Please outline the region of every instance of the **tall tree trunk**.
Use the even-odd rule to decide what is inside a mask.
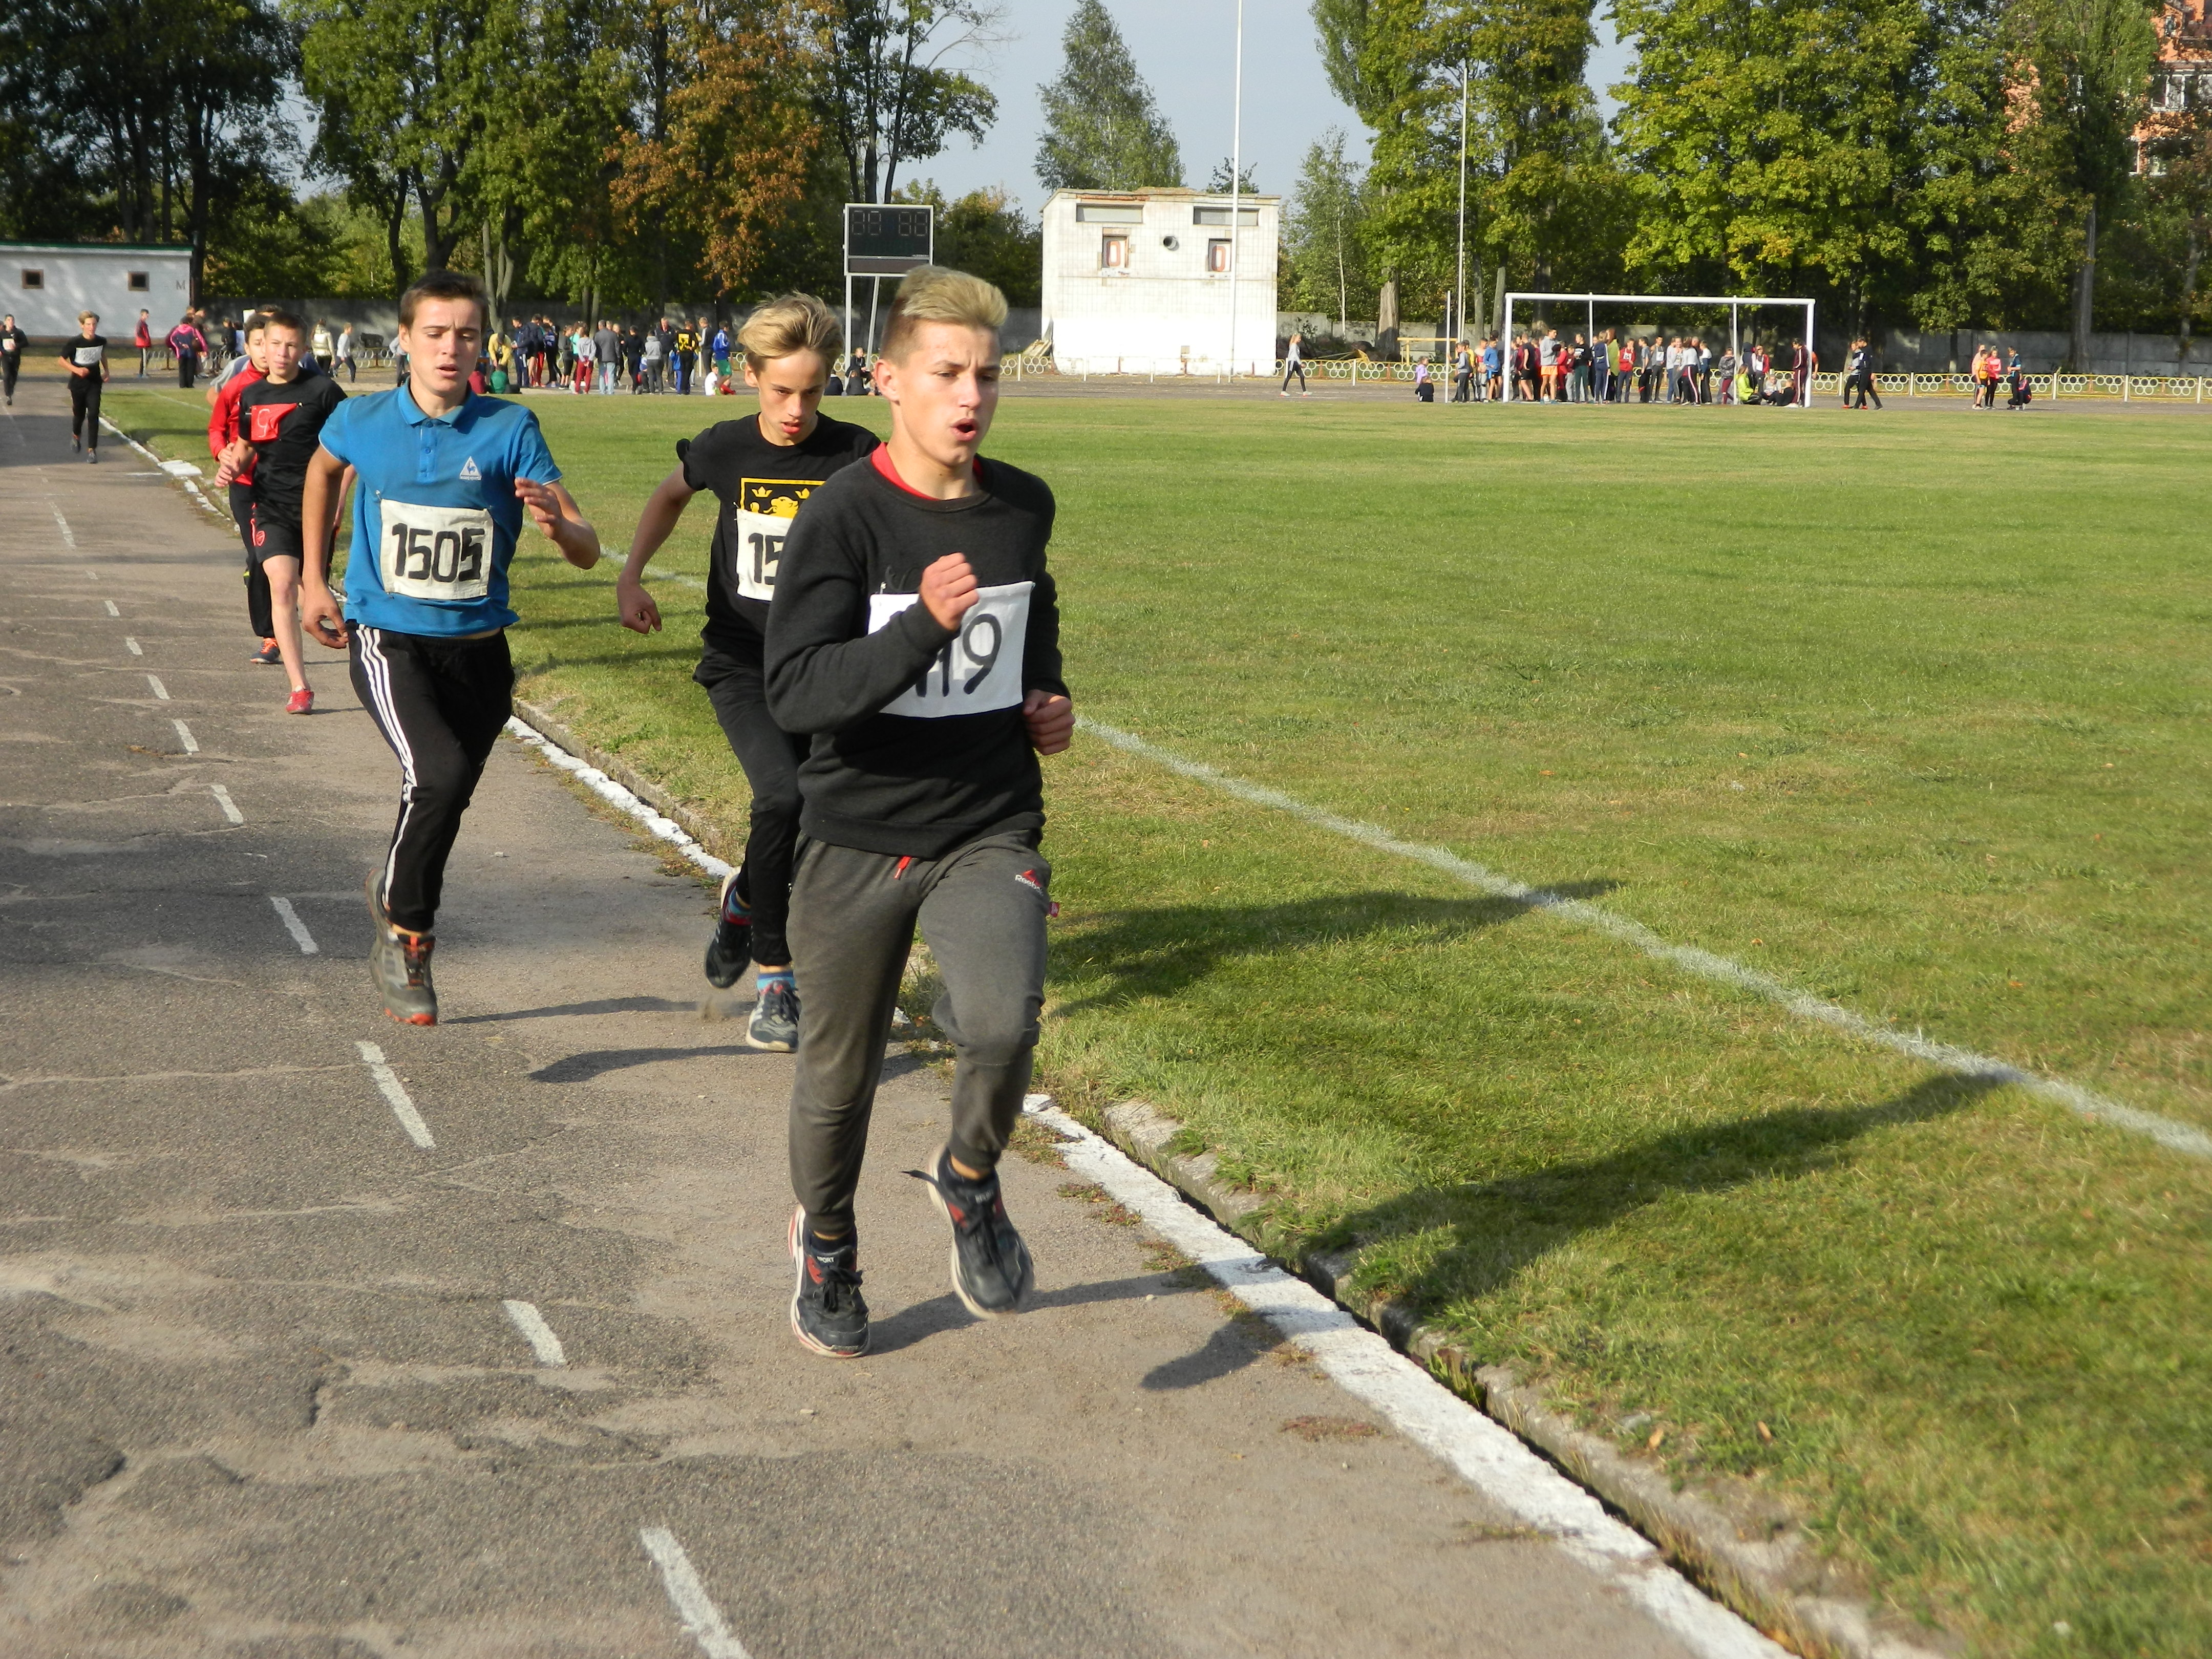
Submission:
[[[2088,207],[2085,222],[2085,240],[2083,256],[2075,275],[2071,322],[2070,355],[2074,373],[2089,374],[2093,330],[2093,309],[2098,234],[2098,211],[2094,199]]]
[[[1376,344],[1377,356],[1386,361],[1394,361],[1397,355],[1397,339],[1400,325],[1398,283],[1394,274],[1386,279],[1382,286],[1378,298],[1376,337]]]
[[[411,171],[402,168],[398,176],[390,211],[385,216],[388,254],[392,275],[394,295],[401,295],[411,283],[411,277],[406,268],[404,252],[404,226],[412,181]]]
[[[2179,333],[2185,360],[2193,327],[2193,314],[2202,256],[2202,240],[2197,228],[2193,222],[2188,233],[2188,253],[2183,285],[2179,324]]]

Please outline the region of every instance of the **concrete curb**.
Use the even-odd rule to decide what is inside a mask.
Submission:
[[[1398,1303],[1368,1297],[1352,1284],[1353,1255],[1313,1252],[1285,1258],[1291,1271],[1454,1388],[1618,1512],[1714,1596],[1772,1638],[1813,1659],[1954,1659],[1962,1644],[1903,1620],[1878,1617],[1836,1569],[1820,1559],[1786,1509],[1759,1494],[1676,1488],[1663,1471],[1626,1456],[1607,1438],[1576,1425],[1508,1368],[1482,1364]],[[1183,1126],[1139,1101],[1108,1108],[1102,1127],[1106,1139],[1224,1224],[1272,1255],[1283,1255],[1278,1242],[1261,1242],[1246,1224],[1267,1200],[1221,1182],[1212,1153],[1188,1156],[1166,1150]],[[682,828],[709,852],[735,863],[744,847],[712,822],[538,706],[517,698],[514,712],[551,744],[598,769]]]
[[[1962,1650],[1954,1639],[1900,1619],[1878,1617],[1839,1571],[1820,1558],[1788,1510],[1763,1495],[1716,1487],[1678,1489],[1664,1471],[1624,1455],[1610,1439],[1576,1425],[1507,1367],[1482,1364],[1398,1303],[1369,1297],[1352,1284],[1353,1253],[1285,1255],[1278,1243],[1251,1240],[1411,1358],[1424,1364],[1620,1514],[1709,1592],[1771,1637],[1812,1659],[1948,1659]],[[1251,1238],[1249,1221],[1267,1200],[1221,1182],[1212,1153],[1188,1156],[1167,1150],[1183,1126],[1140,1101],[1107,1108],[1102,1127],[1104,1137],[1239,1234]]]
[[[517,715],[556,746],[599,769],[680,827],[710,854],[734,866],[744,860],[744,836],[732,836],[715,823],[671,795],[665,788],[642,775],[617,757],[586,742],[549,711],[519,697],[512,704]]]

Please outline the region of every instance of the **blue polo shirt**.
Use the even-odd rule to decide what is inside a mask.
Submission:
[[[546,483],[561,478],[533,413],[517,404],[471,394],[456,410],[441,417],[425,414],[404,387],[344,400],[320,430],[321,447],[356,470],[352,550],[345,575],[346,618],[375,628],[423,635],[459,636],[507,627],[519,619],[508,605],[507,574],[526,512],[513,489],[518,477]]]

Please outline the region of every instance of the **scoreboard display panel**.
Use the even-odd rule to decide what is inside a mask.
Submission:
[[[847,204],[845,209],[846,271],[848,276],[899,276],[916,266],[930,263],[933,249],[933,208],[928,205]]]

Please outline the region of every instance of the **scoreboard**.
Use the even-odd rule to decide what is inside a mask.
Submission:
[[[850,204],[844,205],[846,276],[901,276],[909,270],[931,262],[933,251],[933,208],[928,205]]]

